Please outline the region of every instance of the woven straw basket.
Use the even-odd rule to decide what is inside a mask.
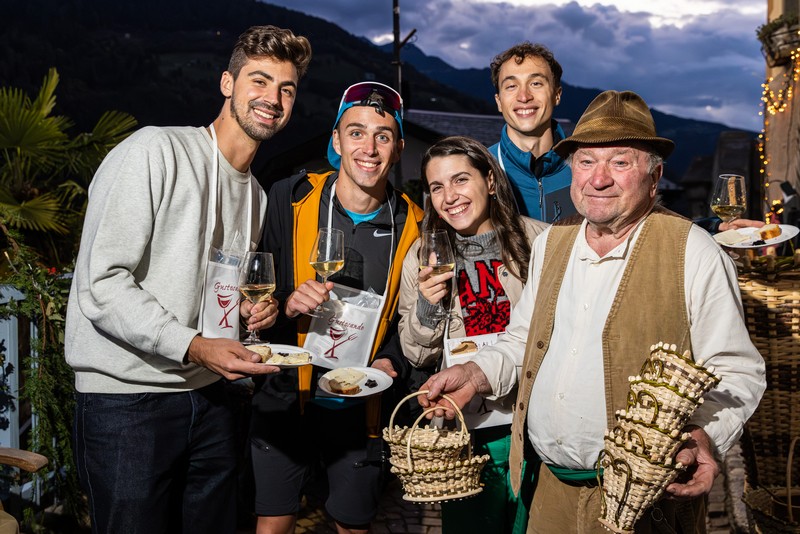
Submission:
[[[763,487],[750,490],[745,493],[743,499],[747,507],[751,522],[755,527],[755,531],[760,534],[800,533],[800,487],[793,487],[791,475],[793,462],[794,448],[800,437],[795,437],[792,441],[786,471],[786,487]]]
[[[739,280],[747,327],[752,341],[765,360],[767,388],[757,409],[746,425],[742,445],[749,484],[754,487],[784,486],[786,480],[785,472],[790,451],[790,443],[793,436],[800,436],[800,270],[794,269],[770,274],[758,273],[740,273]],[[800,480],[800,461],[792,466],[792,480]]]
[[[383,439],[389,444],[390,454],[391,472],[397,475],[403,486],[405,493],[403,499],[414,502],[435,502],[465,498],[481,492],[480,474],[488,459],[488,455],[473,457],[469,434],[467,431],[462,412],[449,396],[442,395],[453,407],[458,418],[459,426],[458,430],[454,430],[417,426],[426,415],[433,412],[436,408],[429,408],[420,415],[411,427],[394,426],[394,420],[400,406],[413,397],[428,393],[428,390],[422,390],[407,396],[398,402],[391,416],[388,427],[383,429]]]

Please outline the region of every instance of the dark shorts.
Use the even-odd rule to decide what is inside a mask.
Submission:
[[[328,513],[337,521],[345,525],[365,525],[371,522],[377,512],[381,483],[381,443],[379,439],[366,437],[365,412],[363,403],[339,411],[318,406],[311,402],[306,405],[305,413],[302,417],[295,412],[253,414],[251,425],[251,451],[256,490],[255,501],[255,514],[263,516],[294,515],[298,512],[301,498],[318,465],[324,469],[328,483],[328,497],[325,504]]]

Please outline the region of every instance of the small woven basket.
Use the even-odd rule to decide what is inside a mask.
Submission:
[[[675,388],[681,394],[690,398],[699,398],[716,386],[719,380],[713,373],[713,368],[707,368],[703,366],[703,362],[695,362],[688,350],[683,354],[677,353],[675,345],[668,345],[661,342],[651,347],[651,355],[645,360],[640,373],[643,380]]]
[[[617,424],[608,435],[612,439],[620,438],[625,443],[631,443],[630,449],[641,448],[641,453],[649,458],[651,462],[658,462],[665,458],[671,458],[689,437],[689,433],[680,433],[677,429],[670,432],[665,432],[654,426],[649,426],[626,419],[618,419]]]
[[[710,369],[704,369],[701,362],[694,362],[689,351],[682,355],[674,351],[676,346],[660,343],[652,346],[639,376],[629,378],[630,388],[625,409],[615,411],[615,426],[605,433],[603,450],[597,465],[603,469],[600,522],[606,529],[619,534],[632,534],[636,523],[648,508],[654,504],[683,470],[683,465],[674,462],[673,456],[691,435],[681,430],[703,400],[702,396],[720,381]]]
[[[690,398],[679,393],[669,386],[637,380],[631,382],[627,400],[626,415],[628,419],[656,427],[665,433],[683,427],[697,407],[702,402],[702,398]]]
[[[432,427],[418,427],[419,424],[426,415],[433,412],[437,408],[429,408],[421,414],[410,428],[394,426],[394,420],[400,406],[413,397],[428,393],[428,390],[422,390],[407,396],[399,401],[390,418],[389,426],[383,429],[383,439],[389,444],[390,454],[391,472],[397,475],[403,486],[405,493],[403,499],[414,502],[437,502],[465,498],[481,492],[480,476],[483,468],[489,459],[489,455],[473,456],[469,437],[461,410],[447,395],[442,395],[453,407],[458,418],[459,427],[457,431]]]
[[[792,472],[794,449],[800,437],[795,437],[791,443],[788,461],[786,468],[786,486],[778,487],[774,486],[757,488],[746,491],[743,499],[747,508],[751,522],[755,527],[755,531],[760,534],[769,534],[800,533],[800,487],[792,487]]]
[[[754,487],[782,486],[786,482],[785,471],[790,451],[790,442],[794,436],[800,436],[800,269],[794,266],[791,270],[775,272],[751,272],[738,274],[746,325],[752,341],[765,360],[767,388],[758,407],[746,424],[742,444],[748,483]],[[792,480],[800,480],[800,461],[792,466]]]

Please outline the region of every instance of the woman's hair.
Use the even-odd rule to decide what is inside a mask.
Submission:
[[[489,217],[498,238],[503,262],[517,278],[525,283],[527,276],[531,246],[525,231],[521,217],[517,211],[510,183],[504,171],[482,143],[476,140],[461,136],[454,136],[443,139],[429,148],[422,159],[420,176],[425,197],[425,213],[422,224],[422,231],[431,231],[437,229],[445,229],[454,244],[455,240],[453,228],[439,217],[431,202],[429,186],[426,173],[428,165],[433,158],[462,155],[468,158],[472,166],[480,172],[484,179],[488,179],[489,173],[494,176],[495,193],[489,200]],[[514,266],[519,271],[514,273]]]

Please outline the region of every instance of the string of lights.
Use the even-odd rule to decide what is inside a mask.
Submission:
[[[767,133],[770,122],[770,117],[783,113],[787,110],[794,95],[794,88],[800,76],[800,46],[791,52],[789,65],[784,69],[782,74],[783,78],[777,91],[772,88],[776,80],[774,76],[769,77],[762,85],[762,111],[758,112],[763,118],[763,126],[759,136],[757,146],[760,162],[760,175],[764,193],[764,205],[769,207],[769,211],[765,215],[766,222],[778,222],[783,211],[783,204],[781,200],[769,201],[769,189],[771,181],[771,174],[769,168],[769,160],[765,148],[769,140]]]

